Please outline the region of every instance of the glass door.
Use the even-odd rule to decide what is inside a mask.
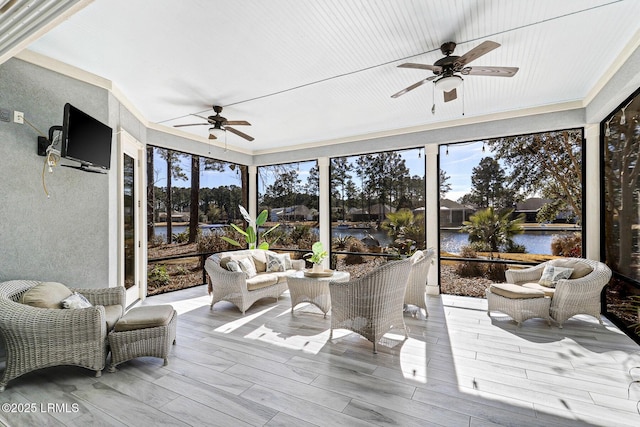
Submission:
[[[121,130],[120,135],[120,235],[120,256],[119,271],[120,283],[126,287],[126,303],[127,307],[142,299],[146,296],[146,276],[145,272],[146,254],[146,244],[142,244],[145,229],[146,205],[146,195],[143,189],[143,177],[145,177],[142,159],[144,146],[127,133]]]

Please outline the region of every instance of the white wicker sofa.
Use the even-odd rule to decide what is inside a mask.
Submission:
[[[227,301],[235,304],[244,315],[248,308],[261,298],[272,297],[277,299],[287,288],[286,276],[294,271],[305,269],[305,260],[291,260],[289,254],[279,254],[273,251],[257,249],[248,249],[235,251],[223,252],[212,255],[205,261],[205,267],[208,277],[208,290],[211,297],[211,309],[218,301]],[[235,265],[242,261],[251,263],[255,269],[255,275],[249,274],[242,270],[238,271]],[[284,269],[278,268],[273,259],[285,260]],[[286,263],[286,258],[289,258],[289,263]]]
[[[514,269],[507,270],[505,274],[507,282],[533,289],[542,290],[546,296],[551,297],[550,315],[557,323],[560,329],[566,320],[578,314],[588,314],[598,319],[601,325],[601,291],[608,283],[612,274],[608,266],[602,262],[581,258],[560,258],[545,262],[533,267],[518,270]],[[562,279],[557,282],[554,289],[538,284],[547,263],[557,267],[574,268],[569,279]]]

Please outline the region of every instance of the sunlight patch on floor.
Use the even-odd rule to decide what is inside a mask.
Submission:
[[[316,354],[326,345],[329,337],[329,331],[327,330],[315,335],[291,335],[277,331],[263,324],[250,333],[245,336],[245,338],[257,340],[281,347],[296,350],[304,351],[305,353]]]
[[[427,383],[427,368],[429,359],[426,355],[427,351],[427,342],[409,338],[404,343],[400,352],[400,366],[402,374],[404,378],[423,383]]]
[[[234,321],[226,323],[223,325],[215,329],[216,332],[224,333],[226,334],[234,332],[237,329],[247,324],[263,315],[276,308],[278,306],[274,306],[250,315],[246,315]]]

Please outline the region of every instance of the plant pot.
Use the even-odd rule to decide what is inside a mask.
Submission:
[[[320,273],[324,272],[324,268],[323,268],[322,264],[314,263],[312,267],[312,272],[315,273]]]

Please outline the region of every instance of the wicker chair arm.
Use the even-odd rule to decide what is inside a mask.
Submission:
[[[207,258],[205,265],[205,269],[209,278],[208,293],[211,295],[214,283],[222,284],[226,287],[232,287],[237,288],[238,292],[247,291],[246,276],[244,272],[232,272],[221,267],[219,263],[214,260],[214,256]]]
[[[126,292],[124,286],[115,286],[117,287],[105,288],[71,288],[71,290],[79,293],[86,297],[93,305],[100,305],[104,306],[113,305],[121,305],[124,309],[126,302]]]
[[[555,306],[560,305],[569,300],[586,300],[590,298],[595,298],[599,299],[602,290],[607,284],[611,276],[611,271],[607,268],[605,269],[601,268],[597,268],[591,273],[581,278],[575,279],[562,279],[557,282],[553,298],[553,303]]]
[[[106,335],[106,329],[105,310],[103,306],[94,306],[82,309],[50,309],[38,308],[5,300],[0,303],[0,308],[4,313],[0,318],[0,328],[4,334],[10,334],[36,341],[41,343],[51,339],[63,339],[73,342],[77,340],[97,340]]]
[[[537,282],[541,278],[546,262],[535,266],[522,269],[510,269],[505,271],[505,277],[507,282],[510,283],[517,284],[529,282]]]

